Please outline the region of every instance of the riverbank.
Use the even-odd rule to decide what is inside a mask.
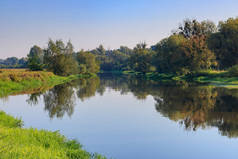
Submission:
[[[91,154],[82,149],[82,147],[77,141],[73,140],[69,140],[64,137],[57,132],[49,132],[51,131],[32,129],[34,128],[26,129],[22,128],[23,122],[8,115],[1,111],[0,112],[0,158],[15,159],[19,158],[30,159],[34,158],[41,159],[51,158],[70,159],[76,159],[80,158],[87,159],[106,159],[99,155],[95,154]]]
[[[187,82],[199,84],[207,84],[220,86],[227,87],[238,87],[238,77],[234,76],[233,75],[232,77],[228,71],[226,71],[206,70],[195,73],[193,73],[185,75],[168,74],[162,73],[148,73],[144,74],[139,72],[128,71],[120,72],[125,75],[130,75],[145,79],[150,80],[166,83],[170,83],[177,82],[175,83],[182,82]]]
[[[28,93],[39,92],[47,90],[57,85],[72,81],[78,78],[87,78],[95,75],[91,74],[77,75],[72,75],[67,77],[57,76],[50,72],[40,71],[29,71],[22,69],[14,69],[10,70],[6,69],[2,69],[1,71],[0,69],[0,97],[3,97],[8,95],[12,95]]]
[[[30,159],[35,158],[42,159],[49,158],[72,159],[76,159],[80,158],[87,159],[106,159],[99,155],[95,154],[91,154],[84,150],[83,150],[81,145],[77,141],[73,140],[69,140],[65,137],[59,134],[59,132],[52,132],[44,130],[39,130],[31,128],[29,129],[22,128],[23,123],[20,119],[16,119],[0,111],[0,158],[16,159],[19,158]],[[50,72],[38,71],[29,71],[22,69],[18,69],[7,70],[0,69],[0,97],[5,97],[3,96],[45,91],[57,85],[65,83],[80,78],[88,78],[94,76],[94,74],[73,75],[66,77],[57,76]]]

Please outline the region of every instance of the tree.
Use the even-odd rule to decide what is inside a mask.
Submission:
[[[33,46],[30,50],[29,54],[27,55],[28,57],[28,68],[33,71],[38,71],[43,70],[44,67],[43,62],[43,50],[39,47],[35,45],[36,46]]]
[[[210,21],[205,21],[199,22],[196,20],[185,20],[184,22],[172,36],[163,40],[151,48],[156,51],[155,62],[156,67],[159,72],[167,72],[181,74],[185,74],[203,69],[206,69],[214,67],[217,65],[216,61],[216,57],[214,53],[209,48],[207,44],[207,39],[217,30],[215,24]]]
[[[216,58],[215,54],[208,48],[206,41],[206,37],[204,36],[196,36],[198,37],[194,37],[186,42],[182,47],[182,51],[184,55],[185,55],[184,60],[186,60],[190,63],[188,63],[188,67],[190,70],[191,71],[198,71],[204,69],[208,69],[217,65]]]
[[[134,55],[133,53],[129,59],[129,62],[131,69],[138,72],[142,72],[144,75],[147,72],[151,72],[155,71],[155,69],[152,64],[152,58],[154,54],[155,53],[151,50],[146,48],[146,44],[144,43],[140,43],[142,44],[137,44],[137,45],[134,49]]]
[[[103,46],[104,45],[99,45],[99,46],[96,50],[100,53],[98,54],[105,55],[106,51]]]
[[[23,58],[19,59],[18,64],[21,65],[19,66],[23,68],[27,67],[27,60],[28,62],[27,58]]]
[[[18,59],[17,57],[10,57],[6,59],[0,59],[0,68],[26,68],[27,66],[27,58],[22,58]]]
[[[216,25],[211,21],[208,20],[206,21],[199,22],[195,19],[192,20],[188,19],[184,21],[182,25],[180,25],[178,29],[176,34],[178,34],[182,35],[186,38],[188,39],[192,38],[196,36],[206,36],[211,34],[217,31]]]
[[[157,67],[157,71],[163,73],[174,73],[179,72],[181,71],[183,67],[187,65],[187,63],[185,63],[183,54],[181,50],[181,46],[188,40],[181,35],[173,35],[168,38],[164,39],[154,46],[154,49],[156,53],[155,58],[155,66]]]
[[[133,49],[131,49],[125,46],[119,46],[121,47],[117,50],[124,54],[129,55],[131,55],[133,53]]]
[[[79,66],[77,62],[73,57],[73,47],[70,41],[68,42],[66,46],[65,45],[62,40],[59,40],[55,41],[49,40],[48,44],[48,48],[44,50],[45,54],[44,55],[44,63],[46,64],[47,68],[47,70],[54,72],[57,75],[66,76],[79,73],[78,72]]]
[[[157,70],[160,72],[166,72],[182,74],[186,74],[193,71],[197,71],[201,69],[207,69],[211,67],[216,65],[216,59],[214,53],[208,49],[206,42],[205,36],[196,36],[189,38],[191,39],[186,39],[183,35],[179,34],[181,35],[173,35],[168,38],[163,40],[155,46],[154,45],[155,50],[157,53],[155,57],[155,65],[157,66]]]
[[[83,69],[83,67],[86,67],[86,71],[89,73],[95,73],[99,72],[100,67],[99,66],[98,62],[97,62],[95,57],[92,53],[88,52],[84,52],[83,50],[78,53],[77,54],[77,60],[80,66],[81,64],[81,67],[79,68]]]
[[[5,62],[6,65],[17,65],[18,63],[18,58],[14,57],[10,57],[6,59]]]
[[[219,27],[219,32],[212,34],[208,40],[208,44],[210,49],[215,52],[219,66],[220,69],[225,69],[237,64],[238,64],[238,18],[232,19],[234,18],[231,18],[226,21],[222,22],[220,22],[218,29]]]
[[[103,45],[99,45],[99,47],[91,51],[90,52],[96,55],[105,55],[106,54],[106,50],[104,49]]]

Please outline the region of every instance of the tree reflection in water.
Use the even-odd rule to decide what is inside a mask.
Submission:
[[[48,111],[50,118],[56,117],[58,118],[62,118],[66,112],[68,116],[70,116],[72,115],[74,111],[75,101],[75,96],[74,92],[73,87],[67,84],[62,84],[64,85],[59,85],[50,90],[46,93],[42,96],[44,96],[45,110]]]
[[[200,128],[204,129],[210,127],[217,127],[221,135],[232,137],[238,137],[238,89],[232,89],[220,88],[209,86],[192,86],[186,83],[178,86],[164,85],[151,81],[119,75],[103,74],[98,77],[86,79],[80,79],[67,84],[57,86],[45,93],[41,93],[32,94],[27,101],[33,105],[38,103],[38,99],[43,96],[45,105],[45,109],[49,114],[49,118],[62,118],[66,113],[69,117],[73,114],[74,110],[76,97],[83,101],[98,94],[103,95],[107,88],[109,88],[118,91],[122,94],[132,93],[138,100],[144,100],[149,95],[153,96],[156,102],[155,106],[156,110],[164,116],[184,126],[185,130],[191,130],[195,131]]]

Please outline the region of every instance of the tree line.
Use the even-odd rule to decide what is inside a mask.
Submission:
[[[0,68],[26,68],[27,66],[27,58],[20,58],[14,57],[10,57],[5,59],[0,59]]]
[[[91,53],[87,51],[82,50],[78,52],[74,52],[74,48],[71,42],[69,40],[66,45],[62,40],[58,40],[54,41],[53,40],[49,40],[47,48],[43,49],[36,45],[31,48],[29,54],[27,55],[28,59],[28,67],[30,70],[37,71],[45,69],[52,72],[56,74],[56,75],[67,76],[74,74],[96,73],[99,71],[99,64],[96,60],[96,57]]]
[[[232,71],[238,72],[238,18],[230,18],[225,21],[220,21],[218,25],[211,21],[207,20],[201,22],[195,19],[185,19],[182,24],[168,37],[162,40],[156,44],[150,47],[147,47],[146,43],[139,43],[132,49],[122,45],[119,49],[109,50],[105,50],[101,44],[98,48],[88,51],[94,55],[95,55],[96,59],[100,64],[100,69],[103,71],[132,71],[144,73],[153,72],[180,74],[186,74],[195,73],[201,70],[211,69],[222,70],[226,70],[230,68],[234,68]]]
[[[196,72],[202,70],[206,69],[210,69],[225,70],[231,67],[237,67],[238,61],[238,18],[231,18],[227,20],[219,22],[217,27],[213,22],[208,20],[200,22],[196,20],[185,20],[172,35],[162,40],[158,43],[150,48],[146,48],[146,44],[140,44],[135,47],[133,54],[129,57],[130,70],[146,73],[147,72],[171,73],[180,74],[187,74]]]
[[[201,70],[212,69],[221,70],[225,70],[231,67],[235,67],[238,72],[238,50],[238,18],[231,18],[225,21],[221,21],[217,26],[214,22],[207,20],[199,22],[198,20],[194,19],[190,20],[190,19],[185,20],[170,36],[162,40],[156,44],[148,48],[145,42],[138,44],[132,49],[125,47],[120,47],[120,49],[112,50],[105,50],[103,46],[91,51],[97,58],[100,61],[102,70],[117,70],[122,71],[127,70],[145,73],[150,72],[185,74],[193,73]]]
[[[238,71],[238,18],[231,18],[225,21],[221,21],[217,26],[214,22],[207,20],[201,22],[195,19],[187,19],[169,36],[151,47],[147,47],[146,43],[137,44],[133,49],[122,45],[119,49],[110,49],[106,50],[102,45],[94,49],[85,51],[83,50],[75,52],[72,44],[70,41],[66,44],[61,40],[57,40],[55,41],[49,40],[47,48],[42,49],[38,46],[34,46],[31,48],[26,61],[26,58],[19,60],[13,59],[9,60],[14,63],[5,65],[13,65],[18,64],[13,61],[18,61],[23,66],[27,66],[32,70],[39,70],[46,69],[60,75],[64,75],[64,76],[77,73],[85,73],[90,72],[95,73],[99,71],[132,71],[144,73],[151,72],[183,74],[187,74],[199,71],[199,70],[210,69],[225,70],[232,67]],[[2,60],[0,60],[0,64],[2,64]]]

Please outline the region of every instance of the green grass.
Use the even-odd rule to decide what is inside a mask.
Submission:
[[[22,129],[23,123],[20,119],[16,119],[0,111],[0,159],[82,159],[106,159],[102,156],[97,154],[91,154],[82,149],[82,147],[77,141],[73,140],[69,140],[57,132],[52,132],[44,130],[39,130],[31,128],[29,129]],[[43,91],[47,90],[56,85],[68,82],[78,78],[86,78],[96,76],[95,74],[71,75],[73,76],[65,77],[57,76],[50,72],[38,71],[34,72],[21,69],[3,70],[3,68],[0,72],[0,97],[5,97],[3,96],[25,93],[32,93],[38,91]]]
[[[53,73],[41,71],[34,71],[20,70],[22,69],[16,70],[0,70],[0,97],[2,97],[10,95],[27,93],[40,92],[47,90],[53,87],[53,86],[68,82],[78,78],[81,78],[95,76],[94,74],[74,75],[69,76],[67,77],[63,77],[55,75]]]
[[[52,132],[44,130],[39,130],[31,128],[29,129],[25,129],[21,128],[22,124],[22,121],[14,118],[8,115],[3,112],[0,112],[0,158],[3,159],[104,159],[106,158],[97,154],[91,154],[82,149],[82,147],[77,141],[73,140],[69,140],[64,137],[57,132]]]

